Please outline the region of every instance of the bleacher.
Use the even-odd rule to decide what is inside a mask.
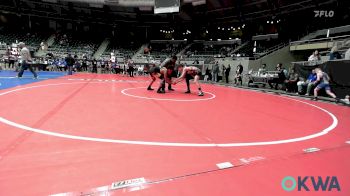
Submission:
[[[186,50],[184,54],[189,57],[189,56],[204,55],[219,56],[219,55],[223,57],[230,56],[234,50],[234,49],[240,45],[240,40],[231,40],[215,41],[211,41],[195,40],[193,44]]]
[[[0,33],[0,50],[6,50],[6,45],[8,45],[15,44],[20,42],[24,42],[31,51],[35,51],[36,50],[40,47],[40,43],[46,40],[49,36],[49,34],[41,33],[28,33],[16,31],[10,31],[2,30]]]
[[[341,26],[325,29],[321,29],[314,32],[310,33],[302,38],[301,37],[300,41],[311,40],[316,39],[327,38],[327,34],[329,33],[329,36],[332,37],[336,37],[344,35],[346,35],[350,34],[350,25],[344,25],[346,26]]]
[[[341,48],[349,39],[350,41],[350,25],[345,25],[347,26],[343,26],[326,29],[319,30],[315,32],[311,33],[307,36],[304,36],[311,39],[307,39],[303,38],[302,39],[298,41],[294,41],[290,43],[290,51],[317,50],[322,50],[326,51],[333,47],[334,46],[338,46],[338,48]]]
[[[114,54],[118,60],[118,62],[122,60],[121,59],[125,60],[126,59],[130,59],[137,51],[140,47],[141,45],[134,43],[129,43],[128,45],[121,43],[116,40],[112,40],[105,51],[104,52],[101,56],[101,58],[108,59],[110,58],[111,53],[115,53]]]
[[[253,52],[254,46],[254,42],[250,41],[249,41],[244,44],[243,45],[242,47],[237,50],[236,49],[232,55],[234,56],[247,57],[252,57],[254,56]]]
[[[62,58],[66,56],[68,52],[81,58],[85,55],[88,57],[91,57],[97,49],[103,38],[97,38],[87,37],[76,35],[68,35],[65,34],[61,35],[57,35],[54,44],[48,48],[47,53],[52,53],[55,57]]]
[[[181,51],[187,45],[186,41],[182,40],[151,40],[149,44],[148,48],[150,48],[150,55],[154,58],[164,58],[168,57],[172,55],[175,55]]]

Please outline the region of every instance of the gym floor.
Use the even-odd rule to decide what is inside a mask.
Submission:
[[[310,192],[294,190],[289,192],[282,188],[281,183],[286,176],[291,176],[297,179],[298,176],[336,176],[341,189],[317,193],[321,195],[350,195],[350,130],[350,107],[307,100],[301,98],[258,92],[245,89],[203,84],[204,96],[199,98],[194,84],[192,84],[192,94],[185,94],[185,84],[174,85],[175,91],[162,94],[146,90],[150,78],[141,76],[134,78],[104,74],[78,74],[67,76],[59,72],[39,72],[39,79],[32,79],[31,73],[26,72],[23,78],[15,78],[15,71],[1,71],[0,79],[0,195],[119,195],[123,194],[134,195],[283,195],[293,194],[304,195],[316,194],[314,190]],[[154,89],[159,85],[155,82]]]

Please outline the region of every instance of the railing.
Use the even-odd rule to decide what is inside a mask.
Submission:
[[[330,42],[334,41],[345,40],[350,39],[350,35],[342,35],[344,36],[340,36],[325,38],[316,39],[306,40],[296,41],[290,42],[290,46],[300,45],[303,44],[307,44],[318,43],[328,41],[332,41]]]
[[[347,61],[344,59],[337,59],[333,60],[326,60],[310,61],[306,61],[290,62],[294,65],[295,64],[300,64],[304,66],[315,66],[326,62],[341,61]]]
[[[332,51],[330,50],[326,50],[328,51],[322,51],[318,53],[322,56],[326,56]],[[342,50],[337,50],[337,52],[341,53],[341,54],[346,52],[348,50],[346,49],[340,49]]]
[[[289,43],[282,43],[280,44],[267,49],[262,53],[255,53],[257,54],[256,58],[261,58],[270,54],[283,48],[289,45]]]
[[[200,56],[196,56],[184,57],[180,60],[183,61],[194,61],[198,60],[199,61],[203,61],[209,58],[211,58],[214,56],[210,55],[206,56],[198,55]]]
[[[200,51],[194,52],[197,53],[193,55],[197,56],[210,55],[217,55],[221,53],[220,50],[216,50],[212,51]],[[193,51],[192,53],[194,53]]]

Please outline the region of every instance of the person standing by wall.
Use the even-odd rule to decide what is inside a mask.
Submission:
[[[213,78],[212,81],[217,82],[218,81],[217,78],[218,80],[219,66],[217,61],[213,66],[212,71],[212,73],[213,77],[211,78]]]
[[[130,60],[132,59],[128,60],[128,67],[129,75],[130,77],[134,77],[134,64],[132,60]]]
[[[222,76],[221,80],[224,81],[224,79],[226,71],[226,67],[223,63],[222,65]]]
[[[208,81],[209,79],[210,71],[208,67],[207,67],[205,71],[204,81]]]
[[[92,73],[97,73],[97,62],[95,58],[92,60]]]
[[[242,79],[243,67],[240,63],[237,67],[236,74],[234,80],[234,84],[236,85],[240,83],[241,86],[242,84]]]
[[[68,75],[72,75],[73,66],[75,62],[75,59],[71,56],[73,55],[69,54],[68,55],[65,59],[67,65],[68,71]]]
[[[229,83],[229,77],[230,71],[231,69],[230,64],[229,64],[225,71],[226,84],[227,83]]]

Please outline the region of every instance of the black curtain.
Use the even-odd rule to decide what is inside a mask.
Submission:
[[[337,97],[342,98],[346,96],[344,95],[350,95],[350,60],[343,60],[339,61],[330,61],[320,64],[316,65],[312,65],[294,64],[295,71],[303,78],[307,78],[313,68],[321,68],[324,72],[328,73],[331,79],[331,84],[332,90],[336,93]]]

